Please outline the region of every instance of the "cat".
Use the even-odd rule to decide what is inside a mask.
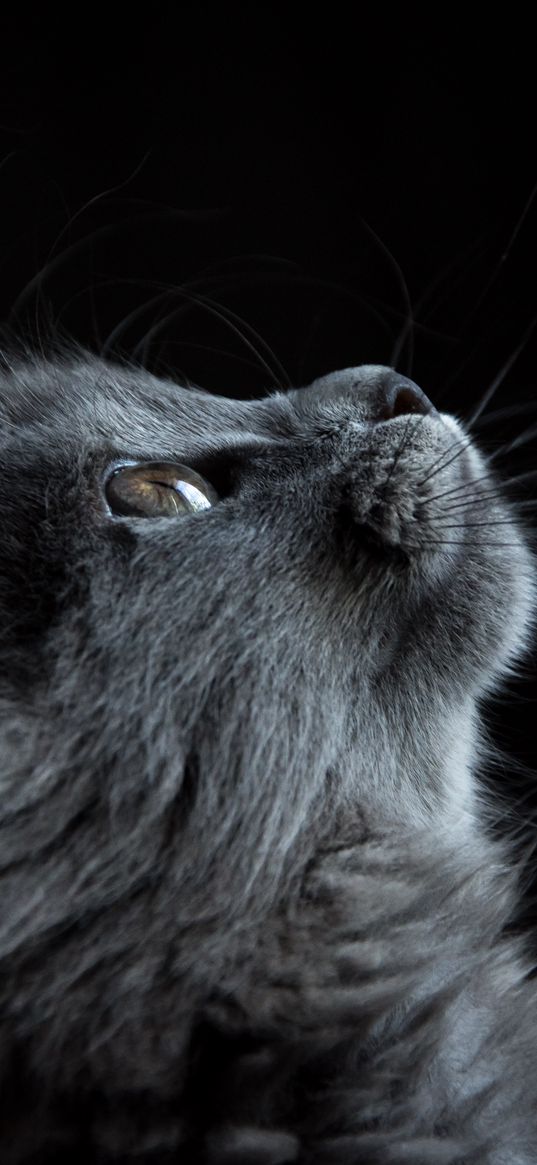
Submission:
[[[526,653],[535,617],[535,567],[528,537],[491,466],[459,420],[438,411],[418,386],[386,366],[364,365],[325,376],[310,385],[251,401],[230,400],[73,350],[52,356],[5,356],[0,381],[0,698],[1,812],[0,881],[1,1069],[0,1144],[2,1165],[129,1162],[227,1165],[534,1165],[537,1160],[537,993],[524,940],[506,930],[517,906],[517,880],[510,848],[488,828],[492,810],[476,773],[485,742],[481,706]]]

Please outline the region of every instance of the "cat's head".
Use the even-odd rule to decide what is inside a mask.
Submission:
[[[330,828],[332,817],[354,807],[369,821],[470,828],[473,810],[471,766],[476,702],[498,680],[524,643],[532,598],[531,556],[495,478],[459,423],[437,411],[414,384],[383,366],[365,366],[329,375],[305,388],[249,402],[226,399],[91,358],[19,362],[0,380],[0,622],[3,810],[27,821],[19,845],[45,848],[58,839],[70,855],[73,886],[91,900],[93,868],[112,898],[124,888],[171,867],[180,893],[200,915],[215,892],[231,906],[260,879],[274,882],[296,848]]]

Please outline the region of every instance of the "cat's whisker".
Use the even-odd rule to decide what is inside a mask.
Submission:
[[[207,343],[202,343],[183,339],[167,340],[166,345],[171,348],[188,349],[205,353],[209,353],[218,357],[222,357],[255,372],[259,370],[258,362],[251,358],[228,349],[218,347]]]
[[[512,525],[512,519],[507,518],[505,519],[491,519],[490,521],[478,522],[445,523],[441,521],[436,521],[435,526],[440,529],[457,529],[480,528],[488,528],[501,525]]]
[[[510,254],[520,230],[525,221],[533,203],[537,192],[537,182],[535,182],[531,190],[527,200],[515,224],[515,226],[507,243],[489,280],[483,289],[475,304],[469,319],[471,321],[500,274],[504,265]]]
[[[537,477],[537,467],[536,469],[525,471],[519,474],[515,474],[501,483],[503,487],[518,486],[523,482],[527,481],[530,482],[534,481]]]
[[[531,320],[522,337],[519,343],[513,351],[481,398],[475,410],[466,422],[469,427],[472,427],[484,411],[490,401],[516,362],[518,358],[525,349],[537,323],[537,313]]]
[[[409,431],[412,421],[418,422],[423,421],[423,416],[419,415],[417,418],[415,414],[409,414],[400,442],[393,456],[389,472],[381,487],[378,488],[376,492],[381,496],[383,496],[389,485],[401,456],[407,446],[407,440],[409,435]],[[413,431],[414,433],[418,426],[415,423]]]
[[[530,510],[537,506],[537,498],[532,498],[528,499],[516,500],[511,503],[517,510]]]
[[[527,402],[500,408],[477,417],[472,427],[482,428],[501,420],[505,420],[531,413],[535,414],[537,410],[537,402]]]
[[[50,250],[49,257],[36,274],[28,282],[14,301],[9,314],[9,321],[16,320],[20,315],[25,305],[34,293],[39,296],[43,284],[50,276],[58,271],[65,263],[81,253],[88,247],[107,238],[116,237],[118,228],[117,223],[109,223],[101,227],[98,227],[71,244],[54,257],[55,245]],[[138,216],[134,216],[129,221],[131,225],[138,221],[147,221],[148,214]]]
[[[477,505],[485,504],[496,500],[501,501],[505,500],[505,494],[500,491],[497,492],[468,498],[468,499],[446,507],[441,510],[443,514],[467,508],[471,508]],[[533,498],[532,499],[512,500],[510,504],[518,509],[530,509],[537,506],[537,499]],[[424,505],[428,505],[429,499],[425,499]]]
[[[445,284],[447,274],[461,265],[461,255],[459,254],[453,259],[447,263],[429,283],[414,306],[413,311],[413,319],[410,320],[410,324],[414,333],[420,332],[445,336],[445,333],[428,327],[426,323],[427,314],[423,315],[423,310],[437,287]],[[397,340],[395,349],[391,360],[392,366],[396,367],[396,353],[401,351],[405,341],[405,335],[409,325],[408,317]],[[479,248],[479,242],[474,240],[467,249],[467,253],[475,253]],[[464,262],[468,261],[465,253]],[[444,297],[439,300],[442,302]]]
[[[149,157],[152,151],[149,149],[145,153],[141,160],[127,178],[111,187],[107,188],[90,198],[84,203],[70,216],[68,221],[60,231],[57,236],[49,252],[49,260],[57,250],[62,240],[80,218],[91,208],[99,204],[103,204],[106,199],[118,193],[123,190],[138,176]]]
[[[460,494],[466,497],[468,490],[468,483],[465,483],[457,485],[438,494],[431,495],[426,498],[427,503],[445,498],[454,495],[456,496]],[[490,475],[488,473],[476,477],[472,482],[472,487],[482,482],[491,483]]]
[[[537,437],[537,425],[527,429],[523,432],[489,455],[489,460],[495,460],[496,458],[509,453],[513,450],[522,446]]]
[[[36,273],[25,285],[11,306],[9,317],[10,322],[17,320],[32,295],[36,296],[35,312],[41,311],[40,298],[44,282],[59,271],[69,261],[91,246],[108,238],[116,238],[121,225],[116,222],[97,227],[63,249],[59,254],[55,254],[59,241],[88,208],[98,203],[107,196],[121,188],[123,183],[91,199],[70,218],[67,224],[63,227],[49,251],[47,258]],[[156,209],[131,216],[128,221],[129,228],[140,222],[147,223],[153,218],[163,219],[163,217],[184,219],[193,217],[194,212],[186,212],[177,208],[160,206]],[[134,205],[155,206],[146,200],[133,199]],[[121,280],[125,283],[143,283],[137,280]],[[195,212],[204,216],[212,212]],[[130,181],[138,171],[137,169],[126,182]]]
[[[448,506],[444,510],[456,508],[460,505],[470,505],[496,499],[505,499],[507,488],[514,486],[519,486],[526,478],[533,480],[537,475],[537,470],[532,470],[527,473],[516,475],[503,481],[496,483],[487,475],[475,478],[470,484],[466,483],[462,485],[435,495],[429,496],[423,499],[423,503],[428,505],[434,501],[439,501],[448,498],[457,504],[453,506]],[[470,488],[474,488],[483,481],[493,488],[486,491],[468,496]],[[462,497],[463,501],[458,504],[458,497]]]
[[[439,539],[425,539],[415,544],[408,544],[408,549],[419,550],[424,546],[429,545],[454,545],[466,547],[478,547],[483,549],[483,542],[467,540]],[[502,542],[494,541],[494,547],[504,547],[514,548],[518,547],[518,543],[514,542]],[[459,525],[453,528],[461,528]]]
[[[360,216],[363,227],[371,235],[379,249],[388,259],[397,279],[403,298],[406,319],[405,327],[395,345],[390,361],[391,367],[396,367],[401,355],[402,349],[408,334],[407,376],[410,376],[413,364],[413,317],[412,304],[408,286],[401,267],[384,241],[364,218]]]
[[[471,439],[467,439],[464,443],[459,441],[452,443],[442,456],[446,456],[457,444],[458,447],[454,455],[446,461],[442,461],[442,464],[438,464],[438,461],[434,463],[433,467],[427,475],[416,484],[421,487],[438,474],[443,471],[468,449],[472,447],[472,443]]]
[[[176,285],[164,284],[154,280],[122,279],[104,280],[99,284],[99,288],[115,288],[119,285],[130,287],[159,289],[156,294],[135,307],[118,322],[99,347],[100,355],[105,359],[111,354],[123,333],[152,309],[174,296],[182,295],[186,302],[176,307],[176,319],[182,310],[186,311],[191,304],[191,298],[188,288],[197,284],[198,280],[191,284],[186,283],[180,288]],[[86,292],[86,288],[76,292],[68,302],[68,307]]]
[[[459,340],[467,334],[481,306],[500,275],[511,252],[519,232],[532,206],[537,190],[537,182],[532,188],[521,212],[516,219],[515,226],[499,258],[495,263],[489,278],[465,319],[459,336]],[[473,345],[468,355],[459,364],[445,382],[445,390],[454,383],[471,360],[479,351],[479,342]]]
[[[100,352],[101,356],[105,358],[114,350],[118,341],[128,328],[139,319],[148,311],[164,300],[168,299],[171,293],[171,289],[169,288],[160,292],[142,304],[137,306],[124,316],[108,335],[101,347]]]
[[[455,511],[471,508],[477,505],[487,504],[491,501],[502,500],[504,495],[499,491],[493,493],[478,495],[442,508],[442,514],[450,513]],[[424,504],[428,505],[428,498]]]
[[[188,291],[182,288],[176,288],[176,294],[183,297],[190,302],[201,306],[210,314],[221,321],[258,359],[261,366],[266,370],[272,381],[276,379],[277,386],[281,389],[292,386],[285,370],[269,347],[255,329],[230,309],[216,303],[205,296]],[[178,305],[163,318],[155,323],[146,333],[143,339],[136,346],[133,351],[133,356],[137,359],[137,353],[141,348],[144,353],[156,336],[184,306]],[[275,376],[274,370],[256,346],[248,337],[246,332],[250,333],[269,354],[276,363],[285,383],[281,382],[280,378]]]
[[[152,286],[161,288],[155,296],[136,307],[117,324],[101,346],[101,355],[106,356],[115,346],[121,335],[134,323],[155,306],[169,298],[180,297],[183,301],[164,317],[157,321],[145,334],[132,353],[135,359],[139,348],[147,344],[172,318],[176,318],[180,313],[193,305],[200,306],[215,315],[231,329],[252,352],[256,360],[255,367],[263,366],[272,379],[277,381],[278,387],[282,388],[281,379],[269,365],[261,353],[238,326],[235,327],[232,321],[238,321],[242,328],[250,332],[276,364],[279,372],[289,387],[290,383],[287,374],[272,350],[255,329],[229,309],[215,303],[207,297],[188,289],[193,285],[174,286],[135,280],[125,280],[121,282],[135,286]],[[115,286],[118,281],[109,281],[108,285]]]

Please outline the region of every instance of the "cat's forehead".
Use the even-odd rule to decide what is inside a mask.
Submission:
[[[197,387],[186,387],[169,380],[156,377],[142,369],[111,366],[97,359],[83,359],[69,362],[26,361],[11,368],[0,377],[0,422],[5,434],[31,429],[58,431],[75,439],[88,440],[103,437],[141,443],[150,435],[153,439],[160,433],[164,444],[180,434],[191,440],[202,439],[208,435],[224,438],[250,431],[254,428],[267,429],[263,411],[256,410],[256,402],[246,402],[215,396]]]

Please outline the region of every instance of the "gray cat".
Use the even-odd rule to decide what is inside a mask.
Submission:
[[[537,1160],[537,994],[522,940],[505,934],[517,902],[509,847],[490,836],[491,810],[474,772],[485,748],[480,705],[525,651],[535,598],[534,567],[526,539],[491,470],[457,421],[437,411],[414,383],[378,365],[328,375],[310,387],[249,402],[224,399],[79,354],[52,360],[19,359],[0,376],[0,753],[1,757],[0,936],[1,1065],[0,1156],[3,1165],[124,1162],[229,1165],[534,1165]]]

